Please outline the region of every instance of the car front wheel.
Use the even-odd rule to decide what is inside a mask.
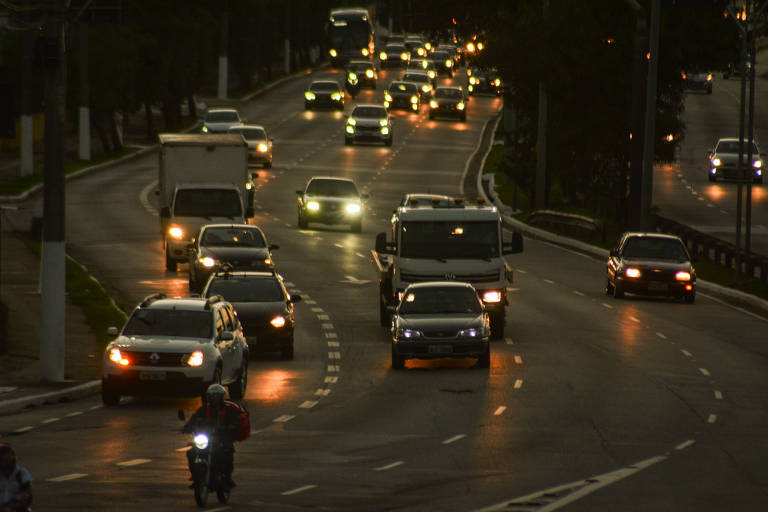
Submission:
[[[396,370],[400,370],[405,368],[405,358],[398,354],[394,346],[392,346],[391,359],[392,363],[392,368]]]
[[[114,384],[110,384],[106,379],[102,379],[102,385],[101,389],[102,401],[105,406],[111,407],[119,405],[121,397],[120,392]]]

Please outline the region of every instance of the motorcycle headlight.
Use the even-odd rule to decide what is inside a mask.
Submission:
[[[417,104],[418,102],[418,96],[414,95],[412,97],[411,95],[410,102],[413,104]]]
[[[396,338],[399,340],[406,340],[404,341],[421,338],[423,336],[421,332],[417,330],[405,329],[398,329],[396,332]]]
[[[490,290],[483,293],[483,301],[487,303],[499,303],[502,299],[502,295],[500,291],[496,290]]]
[[[126,366],[130,365],[130,361],[125,357],[117,347],[113,347],[115,348],[110,349],[108,356],[110,361],[114,363],[119,365]]]
[[[193,367],[199,367],[203,365],[204,359],[204,355],[202,351],[197,350],[191,353],[187,361],[186,365]]]
[[[216,260],[210,256],[206,256],[206,257],[199,258],[199,262],[203,267],[207,268],[211,268],[216,264]]]
[[[207,448],[209,443],[209,440],[207,435],[203,433],[199,433],[194,436],[194,444],[198,449],[203,450]]]
[[[350,203],[346,205],[345,209],[347,213],[354,214],[359,213],[361,210],[361,205],[357,203]]]
[[[331,57],[336,57],[338,54],[336,50],[335,49],[331,49],[330,48],[329,53]]]
[[[208,131],[209,131],[207,126],[203,126],[201,130],[203,134],[204,133],[208,133]]]
[[[382,51],[379,55],[380,60],[387,60],[387,55],[386,53]]]
[[[392,100],[392,98],[390,94],[389,93],[385,93],[385,97],[384,95],[385,101],[391,102]]]
[[[430,104],[429,102],[431,108],[438,108],[438,102],[435,100],[430,100]]]
[[[310,101],[314,101],[316,99],[316,95],[312,92],[308,91],[306,93],[305,91],[305,96],[306,100]]]
[[[184,233],[181,227],[175,224],[170,227],[168,232],[169,236],[173,238],[173,239],[180,240],[183,238]]]
[[[336,101],[340,101],[341,99],[341,94],[339,93],[333,93],[331,96],[332,100]]]
[[[462,102],[459,102],[456,107],[459,110],[464,110],[465,106],[466,105]]]
[[[282,315],[278,315],[276,316],[270,320],[270,324],[274,327],[277,328],[281,328],[286,325],[286,320]]]
[[[374,76],[373,70],[368,69],[365,74],[366,74],[367,77],[372,79]]]
[[[474,328],[469,328],[471,329],[460,330],[458,334],[459,337],[470,338],[478,338],[480,333],[478,329]]]
[[[320,208],[320,206],[318,202],[314,201],[309,201],[307,204],[307,209],[313,211],[318,211]]]
[[[712,78],[712,74],[708,74],[706,78],[707,81],[710,82],[711,82]]]
[[[356,121],[355,119],[350,117],[348,120],[348,124],[351,126],[355,126],[356,125]]]
[[[258,151],[264,153],[268,151],[268,145],[262,143],[257,146]]]
[[[720,166],[722,162],[721,161],[719,158],[713,158],[712,160],[712,164],[715,168],[716,167]]]

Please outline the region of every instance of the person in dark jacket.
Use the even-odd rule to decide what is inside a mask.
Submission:
[[[3,443],[0,446],[0,512],[27,512],[32,502],[32,495],[31,486],[32,478],[28,470],[17,464],[15,452],[10,445]]]

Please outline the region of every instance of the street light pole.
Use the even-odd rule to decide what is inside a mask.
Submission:
[[[643,176],[641,190],[641,208],[640,217],[642,229],[650,231],[653,227],[653,221],[651,213],[653,186],[653,166],[655,154],[655,127],[657,92],[660,24],[660,0],[652,0],[650,32],[650,55],[647,79],[645,127],[643,161]]]
[[[546,156],[547,148],[547,120],[548,112],[546,82],[540,78],[538,90],[538,118],[537,131],[536,160],[535,197],[535,209],[542,209],[546,208],[547,202],[546,192],[547,164]],[[542,9],[542,13],[544,20],[547,17],[549,8],[549,0],[543,0]]]

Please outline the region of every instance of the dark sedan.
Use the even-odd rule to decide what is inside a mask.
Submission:
[[[279,352],[284,360],[291,360],[294,356],[294,331],[295,325],[294,304],[301,300],[301,296],[289,294],[280,275],[275,272],[232,272],[224,271],[218,273],[210,279],[202,295],[207,298],[219,294],[232,304],[243,327],[243,331],[251,354],[257,353]]]
[[[393,67],[406,67],[410,59],[410,54],[403,44],[387,44],[385,48],[379,53],[380,65],[382,69]]]
[[[492,93],[500,96],[503,91],[503,86],[497,71],[492,68],[468,68],[468,84],[467,89],[470,96],[476,93]]]
[[[393,369],[403,369],[407,359],[462,358],[469,357],[478,359],[477,366],[487,369],[490,365],[490,349],[489,340],[490,330],[489,317],[475,288],[469,283],[450,281],[431,281],[409,285],[404,291],[400,303],[393,314],[391,357]]]
[[[375,67],[371,61],[365,60],[351,60],[346,67],[347,72],[353,72],[357,77],[362,88],[364,86],[372,89],[376,89],[377,85],[378,74]]]
[[[628,232],[622,235],[615,248],[611,250],[607,265],[607,270],[605,292],[617,298],[623,297],[625,293],[681,298],[686,303],[694,303],[695,295],[696,274],[688,252],[681,239],[677,236],[655,233]]]
[[[712,77],[711,73],[694,73],[684,72],[681,74],[682,88],[684,90],[698,90],[706,92],[708,94],[712,94]]]
[[[322,107],[343,110],[345,94],[338,82],[330,80],[319,80],[311,83],[309,87],[304,93],[305,101],[305,110],[311,110],[314,108]]]
[[[269,245],[261,229],[255,226],[244,224],[211,224],[203,226],[191,245],[189,249],[189,290],[195,292],[202,290],[208,278],[224,265],[233,270],[272,270],[274,266],[271,251],[280,248],[276,245]]]
[[[430,106],[429,119],[431,120],[438,116],[457,117],[462,122],[466,121],[466,103],[464,100],[463,90],[459,87],[449,86],[440,86],[435,89],[432,100],[430,100]]]
[[[418,112],[420,107],[420,92],[417,85],[411,82],[393,81],[390,84],[384,95],[384,105],[388,110],[397,109],[405,109]]]

